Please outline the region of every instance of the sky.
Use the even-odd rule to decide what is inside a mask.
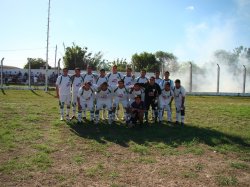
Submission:
[[[51,0],[50,28],[49,41],[49,64],[54,67],[55,59],[55,46],[58,45],[57,59],[62,57],[64,53],[63,42],[66,46],[71,46],[73,42],[78,45],[84,47],[88,47],[89,51],[95,52],[102,51],[105,59],[112,61],[118,58],[126,58],[129,62],[133,53],[150,52],[155,52],[159,50],[173,53],[177,57],[179,61],[193,61],[199,64],[204,63],[208,60],[213,52],[218,49],[223,49],[231,51],[236,47],[242,45],[246,47],[250,47],[250,0]],[[47,20],[48,0],[0,0],[1,5],[0,18],[0,58],[5,57],[4,64],[10,66],[23,67],[26,63],[28,57],[33,58],[41,58],[46,59]]]

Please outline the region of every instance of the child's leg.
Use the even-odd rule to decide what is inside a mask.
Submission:
[[[185,108],[182,108],[181,111],[181,123],[184,124],[185,116]]]

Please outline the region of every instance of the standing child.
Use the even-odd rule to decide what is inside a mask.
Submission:
[[[56,85],[56,97],[59,98],[60,113],[61,115],[60,120],[62,121],[64,118],[64,105],[66,104],[67,107],[66,112],[66,118],[67,122],[69,120],[69,116],[71,100],[71,92],[70,94],[71,88],[71,79],[69,75],[68,74],[68,70],[69,69],[65,68],[63,70],[63,75],[61,75],[57,78]]]
[[[181,81],[178,79],[176,79],[175,82],[174,95],[176,110],[176,124],[179,124],[179,119],[181,115],[181,125],[184,125],[185,111],[185,100],[186,92],[183,86],[181,86]]]
[[[163,119],[164,110],[166,110],[167,111],[168,123],[171,123],[172,119],[172,114],[171,109],[170,107],[172,102],[174,98],[174,94],[170,87],[170,83],[168,81],[165,85],[165,87],[162,91],[160,96],[159,97],[159,123],[162,123]]]
[[[94,103],[93,95],[94,97],[94,92],[91,87],[91,83],[89,81],[88,83],[84,83],[84,85],[79,89],[77,98],[78,108],[78,122],[82,122],[82,110],[84,111],[89,110],[90,112],[90,121],[93,122],[94,120],[94,106],[93,101]]]

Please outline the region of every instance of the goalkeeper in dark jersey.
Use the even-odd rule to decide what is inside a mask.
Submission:
[[[151,106],[154,116],[155,123],[157,122],[158,114],[158,97],[161,93],[161,89],[159,85],[156,83],[155,82],[155,77],[151,76],[149,82],[141,85],[145,88],[144,94],[145,92],[145,109],[146,107],[145,115],[145,119],[147,124],[148,122],[148,111],[150,107]]]

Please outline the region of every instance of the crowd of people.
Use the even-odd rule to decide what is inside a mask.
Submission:
[[[163,123],[165,112],[168,124],[173,124],[172,119],[172,103],[174,100],[176,112],[176,119],[174,123],[184,125],[185,111],[185,98],[186,92],[179,79],[174,81],[169,78],[170,74],[167,70],[164,74],[164,79],[160,79],[160,71],[156,71],[154,75],[148,78],[145,70],[141,70],[140,76],[136,78],[132,73],[132,69],[128,67],[124,76],[116,70],[118,66],[114,65],[110,73],[106,73],[104,69],[101,69],[99,75],[92,73],[92,66],[88,66],[86,74],[81,74],[81,70],[78,68],[75,69],[75,75],[69,76],[67,67],[63,69],[63,74],[58,77],[56,81],[56,97],[59,98],[60,114],[60,120],[64,120],[65,115],[65,104],[66,106],[66,119],[67,121],[75,119],[81,124],[87,117],[86,112],[90,112],[90,121],[94,123],[98,124],[100,120],[100,115],[102,114],[102,120],[105,119],[105,111],[108,111],[108,124],[111,124],[117,120],[118,120],[118,111],[120,110],[119,106],[122,106],[123,110],[123,119],[129,127],[130,127],[140,124],[148,124],[149,120],[149,112],[151,107],[152,117],[155,123]],[[71,107],[72,104],[72,117],[69,116]],[[101,114],[100,111],[104,111]]]
[[[7,86],[10,84],[14,84],[18,85],[19,84],[28,85],[29,78],[29,74],[26,72],[22,73],[21,71],[4,71],[3,74],[3,83]],[[30,76],[30,81],[32,85],[44,85],[45,83],[45,74],[40,72],[34,73],[32,70]],[[58,76],[59,75],[53,72],[48,77],[48,81],[49,85],[53,85],[55,82]]]

